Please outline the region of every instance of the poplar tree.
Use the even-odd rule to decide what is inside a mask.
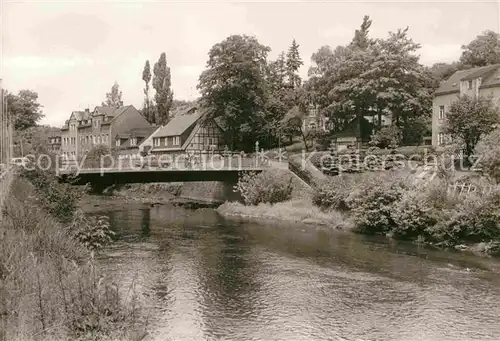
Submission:
[[[152,84],[156,92],[155,97],[157,116],[155,120],[156,123],[161,125],[166,124],[169,120],[170,109],[171,109],[173,98],[173,93],[171,89],[171,74],[170,69],[167,65],[166,55],[163,51],[157,63],[155,63],[153,71],[153,82]]]
[[[150,87],[149,84],[151,80],[152,76],[151,71],[149,60],[147,60],[144,67],[142,75],[142,79],[145,83],[144,93],[145,97],[143,113],[145,117],[148,121],[150,123],[155,123],[155,119],[154,115],[152,115],[150,99],[149,98],[149,91]]]

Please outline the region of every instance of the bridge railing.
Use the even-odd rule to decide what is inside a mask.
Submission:
[[[222,170],[255,169],[261,169],[270,167],[270,160],[260,154],[248,155],[233,152],[222,155],[218,154],[208,155],[192,155],[184,154],[175,156],[161,155],[157,157],[144,157],[128,159],[108,158],[103,160],[106,162],[98,162],[91,165],[84,163],[86,162],[71,161],[61,164],[60,170],[64,171],[103,170],[156,170],[160,169],[167,170]]]

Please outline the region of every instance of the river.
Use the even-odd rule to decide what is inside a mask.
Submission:
[[[231,340],[293,341],[338,340],[428,340],[451,340],[500,340],[500,266],[499,261],[456,253],[432,251],[410,245],[391,243],[384,239],[372,238],[339,231],[327,231],[310,227],[241,222],[222,218],[214,210],[204,209],[194,211],[172,206],[145,207],[108,208],[101,212],[109,217],[118,239],[101,254],[99,260],[107,273],[112,274],[125,284],[134,283],[148,309],[150,340],[166,341]]]

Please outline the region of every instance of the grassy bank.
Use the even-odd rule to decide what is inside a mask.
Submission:
[[[348,229],[361,234],[376,235],[444,248],[449,248],[496,256],[500,256],[500,186],[493,184],[481,177],[460,178],[460,181],[475,188],[475,191],[456,191],[454,175],[440,169],[433,178],[425,169],[415,172],[397,170],[344,175],[330,178],[320,183],[314,188],[312,197],[304,197],[299,200],[292,197],[293,185],[287,177],[272,171],[241,179],[238,186],[245,199],[245,204],[227,203],[219,207],[219,212],[226,216],[237,216],[247,219],[268,219],[325,225],[334,228]]]
[[[262,219],[273,220],[297,223],[311,224],[327,226],[342,229],[349,228],[348,222],[342,214],[336,211],[324,212],[307,200],[301,199],[296,199],[274,204],[264,203],[260,203],[257,205],[245,205],[241,203],[233,202],[227,202],[218,207],[217,211],[222,215],[228,217],[238,217],[246,219]]]
[[[26,178],[16,178],[12,184],[11,195],[6,199],[0,229],[0,340],[137,340],[139,335],[144,331],[141,310],[133,290],[122,288],[106,275],[100,272],[91,251],[95,245],[90,242],[93,233],[103,233],[99,228],[100,221],[97,225],[87,226],[89,220],[75,212],[71,216],[72,204],[55,202],[40,196],[39,188]],[[46,190],[48,198],[58,191],[54,188]],[[125,297],[118,292],[130,292]],[[61,212],[57,219],[53,212]]]

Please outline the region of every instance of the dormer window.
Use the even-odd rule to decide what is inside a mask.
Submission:
[[[174,136],[173,141],[173,145],[175,146],[179,146],[180,144],[180,136]]]
[[[135,137],[131,139],[131,145],[133,146],[137,145],[137,137],[136,139]]]
[[[472,80],[468,80],[467,87],[470,91],[472,88],[473,81]]]
[[[120,145],[120,139],[117,139],[115,143],[118,148]]]

